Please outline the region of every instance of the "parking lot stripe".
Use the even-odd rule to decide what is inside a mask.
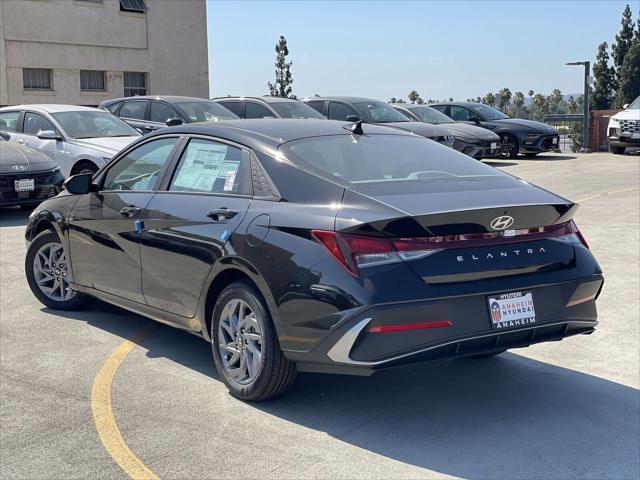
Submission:
[[[112,382],[118,369],[127,356],[140,341],[149,335],[153,328],[146,328],[133,339],[124,341],[114,350],[109,355],[95,376],[91,396],[91,405],[95,425],[102,444],[116,462],[133,480],[159,480],[158,476],[151,470],[134,454],[126,443],[119,429],[114,416],[112,406],[111,390]]]
[[[589,196],[576,201],[575,203],[583,203],[589,200],[605,196],[621,193],[632,191],[639,190],[640,188],[636,187],[630,187],[632,188],[628,188],[600,193]]]

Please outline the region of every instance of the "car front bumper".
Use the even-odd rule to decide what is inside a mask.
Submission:
[[[610,129],[608,139],[609,145],[616,147],[640,147],[640,136],[634,139],[631,133],[620,133],[619,129]]]
[[[537,343],[560,340],[569,336],[592,333],[598,323],[595,301],[601,290],[603,279],[599,274],[562,283],[519,289],[533,292],[535,308],[535,322],[502,329],[492,329],[487,297],[512,291],[496,292],[373,306],[357,312],[337,326],[316,348],[308,352],[286,352],[287,356],[298,363],[300,371],[370,375],[379,369],[426,361],[457,358],[505,349],[525,347]],[[403,329],[402,327],[415,322],[424,322],[437,326],[418,329]],[[386,332],[380,328],[393,326]]]
[[[492,158],[500,156],[501,152],[501,143],[499,137],[495,140],[483,140],[471,141],[459,138],[455,138],[453,146],[456,150],[467,155],[477,159]]]
[[[0,174],[0,206],[27,205],[36,205],[47,199],[56,195],[61,191],[64,177],[60,170],[54,170],[30,172],[25,172],[17,174],[12,173],[6,174]],[[15,189],[15,180],[33,179],[35,188],[31,191],[17,192]]]
[[[556,132],[552,134],[527,134],[519,139],[521,153],[539,153],[551,151],[558,151],[559,147],[559,136]]]

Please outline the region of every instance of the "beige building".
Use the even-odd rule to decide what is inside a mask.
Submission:
[[[0,106],[24,103],[57,103],[95,106],[103,100],[116,97],[135,95],[171,94],[209,98],[206,10],[205,0],[0,0]]]

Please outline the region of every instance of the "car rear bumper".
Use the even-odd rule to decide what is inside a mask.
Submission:
[[[525,347],[537,343],[560,340],[569,336],[592,333],[597,325],[597,314],[595,301],[604,282],[600,274],[559,284],[539,286],[524,289],[533,292],[535,307],[535,322],[502,329],[492,329],[487,297],[508,291],[487,293],[374,306],[358,312],[337,326],[316,348],[308,352],[287,352],[287,356],[298,362],[300,370],[309,371],[369,375],[379,369],[418,362],[454,358],[491,352],[496,350]],[[403,329],[406,325],[418,323],[434,326],[417,329]]]

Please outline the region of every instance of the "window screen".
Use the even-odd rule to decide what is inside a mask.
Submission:
[[[120,0],[120,10],[123,11],[136,12],[143,13],[147,11],[146,6],[144,0]]]
[[[123,72],[124,96],[128,97],[137,95],[139,96],[146,95],[146,73],[142,72]]]
[[[51,70],[47,69],[24,68],[23,71],[23,88],[26,90],[51,90]]]
[[[105,71],[83,70],[80,73],[81,91],[105,91]]]
[[[227,194],[251,194],[250,177],[248,162],[240,148],[218,142],[198,139],[192,139],[182,155],[168,190],[177,191]]]

